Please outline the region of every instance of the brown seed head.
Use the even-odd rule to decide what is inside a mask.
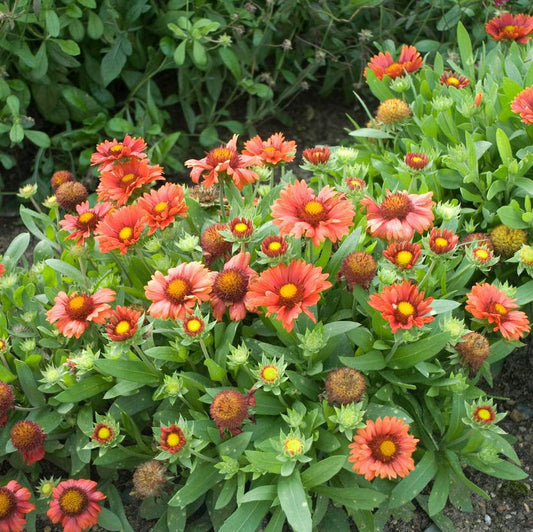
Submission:
[[[470,368],[470,376],[475,375],[479,370],[484,362],[488,357],[490,353],[490,346],[488,340],[480,334],[475,332],[470,332],[462,337],[462,341],[456,344],[455,348],[462,363],[466,365]]]
[[[61,208],[67,211],[74,211],[76,206],[77,205],[87,200],[88,192],[84,185],[75,181],[70,181],[64,183],[57,188],[55,193],[57,202]]]
[[[366,388],[366,383],[362,374],[353,368],[343,367],[332,370],[326,378],[325,384],[328,400],[331,404],[339,404],[343,405],[353,403],[359,401],[363,395]]]

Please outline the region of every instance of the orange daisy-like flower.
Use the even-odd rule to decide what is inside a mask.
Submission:
[[[11,442],[14,448],[21,453],[25,464],[30,465],[41,460],[45,455],[44,443],[46,439],[47,435],[39,424],[30,420],[21,420],[14,424],[11,429],[10,436]]]
[[[316,165],[323,164],[327,163],[330,157],[330,151],[328,146],[319,146],[312,148],[304,149],[302,153],[303,158],[309,162]]]
[[[458,89],[461,89],[469,85],[469,80],[464,76],[455,72],[451,71],[444,71],[440,77],[440,84],[450,87],[454,87]]]
[[[91,165],[102,164],[101,170],[106,170],[112,167],[114,163],[120,159],[128,157],[142,159],[147,157],[144,152],[147,148],[145,141],[141,138],[132,137],[127,134],[121,142],[114,139],[112,141],[106,140],[96,146],[96,152],[91,155]]]
[[[379,311],[382,315],[390,324],[392,332],[395,333],[400,329],[410,329],[414,326],[421,327],[425,324],[433,321],[434,317],[428,315],[431,310],[430,304],[433,300],[432,296],[424,299],[424,293],[418,291],[417,286],[406,281],[402,283],[395,284],[385,287],[381,293],[377,293],[371,294],[368,302],[371,307]]]
[[[359,474],[363,474],[366,480],[372,480],[376,477],[392,479],[398,477],[404,477],[414,470],[414,463],[412,455],[416,448],[418,440],[408,433],[409,425],[402,419],[386,416],[382,419],[377,417],[376,421],[368,420],[365,427],[358,429],[353,441],[349,446],[350,454],[348,460],[353,464],[352,468]]]
[[[225,255],[230,255],[232,248],[232,243],[226,240],[224,236],[219,232],[229,230],[229,225],[222,223],[215,223],[204,230],[201,235],[200,243],[207,267],[216,259]]]
[[[0,487],[0,531],[5,532],[21,532],[25,531],[26,519],[25,515],[35,509],[35,505],[27,501],[31,498],[31,492],[26,488],[20,485],[17,481],[11,480],[5,485]]]
[[[184,319],[188,314],[192,314],[196,303],[209,300],[213,281],[213,274],[199,262],[183,263],[169,270],[166,276],[157,270],[145,288],[145,295],[152,303],[148,310],[151,316],[161,319]]]
[[[7,382],[0,381],[0,428],[6,424],[8,420],[8,413],[10,412],[14,405],[15,398],[14,394],[13,389]]]
[[[273,205],[272,210],[273,223],[279,226],[280,233],[284,236],[291,234],[298,238],[303,235],[311,239],[314,245],[317,246],[328,237],[334,243],[347,234],[353,223],[354,211],[352,203],[343,196],[339,196],[333,188],[326,186],[316,195],[304,180],[296,180],[293,184],[289,184],[281,191],[280,196]]]
[[[181,216],[185,217],[188,209],[184,200],[184,192],[181,186],[171,183],[167,183],[158,189],[150,191],[150,193],[146,193],[139,199],[138,204],[145,212],[146,222],[149,227],[148,235],[152,234],[158,229],[163,229],[174,222],[176,216]]]
[[[285,254],[288,249],[288,244],[285,238],[281,236],[274,235],[268,237],[262,242],[261,247],[262,252],[267,256],[272,258],[281,256],[281,255]]]
[[[258,174],[247,168],[254,165],[261,165],[262,161],[259,156],[239,155],[236,148],[238,135],[234,135],[228,143],[212,150],[201,160],[189,159],[184,163],[187,167],[192,168],[190,175],[193,183],[199,183],[200,177],[203,178],[203,186],[208,189],[214,184],[219,182],[219,177],[229,176],[240,191],[247,184],[259,180]]]
[[[161,449],[170,453],[175,454],[181,450],[185,445],[187,441],[183,432],[182,429],[175,424],[173,424],[167,427],[161,427],[160,432],[160,436],[159,445]]]
[[[486,319],[490,324],[494,324],[494,331],[500,331],[505,338],[509,340],[517,340],[530,330],[530,325],[527,315],[521,311],[515,310],[518,306],[515,299],[511,299],[501,290],[496,286],[486,283],[479,283],[472,287],[471,292],[467,294],[467,299],[465,309],[478,319]]]
[[[405,164],[411,168],[417,170],[422,169],[429,164],[429,159],[427,155],[423,153],[413,152],[408,152],[405,156]]]
[[[138,241],[146,224],[146,217],[145,212],[139,205],[135,204],[119,208],[108,213],[105,218],[98,225],[95,232],[96,238],[98,242],[100,251],[104,253],[117,249],[123,254],[127,253],[130,247]]]
[[[530,39],[529,35],[533,32],[533,16],[525,14],[520,14],[514,15],[510,13],[503,13],[503,14],[488,21],[485,26],[486,31],[494,40],[512,40],[521,43],[525,43]]]
[[[511,104],[511,110],[516,113],[519,114],[523,123],[529,124],[533,123],[533,86],[532,86],[525,89],[518,94],[514,99]]]
[[[248,304],[252,307],[266,307],[266,316],[276,314],[277,319],[281,320],[284,327],[289,333],[292,329],[294,320],[303,312],[316,323],[316,319],[308,308],[319,301],[321,292],[331,287],[331,283],[327,281],[328,274],[322,273],[322,268],[313,266],[300,259],[287,264],[280,264],[264,271],[250,284],[248,296]]]
[[[218,428],[222,438],[226,429],[233,435],[240,434],[242,423],[249,415],[249,407],[255,406],[255,398],[254,394],[256,390],[252,389],[245,395],[235,390],[230,389],[219,392],[213,399],[210,409],[210,414]]]
[[[215,274],[212,287],[211,302],[214,317],[219,321],[221,320],[227,307],[229,308],[229,315],[231,320],[236,321],[244,319],[249,305],[248,287],[251,280],[257,275],[255,271],[249,267],[250,253],[246,252],[242,252],[228,260],[221,272]]]
[[[80,293],[75,292],[69,296],[64,291],[60,291],[54,300],[55,305],[51,309],[47,311],[47,321],[52,324],[57,322],[56,326],[63,335],[67,337],[75,336],[77,339],[89,327],[90,322],[99,323],[103,323],[111,312],[111,307],[108,303],[115,299],[115,292],[107,287],[99,290],[92,295],[88,295],[84,292]]]
[[[433,192],[422,194],[409,194],[404,191],[393,193],[387,190],[385,197],[380,205],[376,204],[368,195],[359,202],[367,208],[367,227],[372,235],[389,240],[402,241],[411,239],[415,231],[421,233],[431,227],[434,219],[432,198]]]
[[[162,173],[163,168],[158,165],[150,165],[147,161],[135,159],[130,161],[116,164],[109,169],[101,173],[100,178],[100,182],[97,188],[97,193],[99,201],[107,200],[115,202],[119,206],[125,205],[135,191],[147,184],[157,180],[164,180]]]
[[[91,480],[85,479],[71,479],[61,482],[53,489],[53,497],[47,515],[53,523],[61,523],[65,532],[80,532],[98,523],[98,516],[102,509],[99,502],[107,498],[104,494],[96,490],[97,483]]]
[[[450,252],[454,250],[457,244],[459,237],[449,230],[445,229],[433,228],[430,233],[429,238],[429,246],[432,252],[439,255],[445,254]]]
[[[416,48],[413,46],[403,45],[401,52],[397,62],[396,63],[389,52],[381,52],[371,58],[364,72],[365,77],[367,77],[367,68],[371,69],[378,79],[382,80],[385,75],[393,79],[404,76],[406,72],[414,72],[423,66],[423,60]]]
[[[76,239],[76,245],[83,245],[86,239],[92,235],[98,223],[103,220],[112,207],[110,203],[105,202],[96,204],[93,208],[89,208],[89,203],[86,201],[75,206],[78,215],[66,214],[63,220],[59,222],[63,230],[72,232],[65,239]]]
[[[116,309],[112,310],[109,315],[108,322],[106,326],[106,333],[112,341],[123,341],[134,336],[138,328],[138,321],[141,316],[141,312],[130,307],[122,306],[117,306]]]
[[[296,147],[295,141],[286,141],[283,134],[279,132],[272,135],[265,141],[258,135],[245,142],[244,146],[245,148],[242,152],[243,155],[260,157],[264,164],[275,165],[284,162],[289,162],[293,161],[295,157]]]
[[[393,264],[397,266],[400,269],[412,269],[417,262],[421,254],[421,245],[416,243],[404,242],[399,243],[391,243],[383,252],[383,256]]]

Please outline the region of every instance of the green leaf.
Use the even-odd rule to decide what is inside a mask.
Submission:
[[[501,160],[504,164],[508,164],[513,158],[512,150],[511,145],[506,133],[499,127],[496,132],[496,141]]]
[[[37,385],[33,374],[30,368],[25,362],[15,359],[15,365],[20,384],[24,393],[24,395],[32,406],[39,407],[46,404],[46,400],[43,394],[37,389]]]
[[[386,367],[386,363],[382,353],[376,350],[374,350],[363,355],[352,357],[339,357],[339,360],[348,367],[360,370],[361,371],[378,371]]]
[[[239,458],[243,453],[246,449],[250,441],[252,436],[252,432],[243,432],[228,440],[223,442],[216,447],[220,456],[228,456],[235,459]]]
[[[193,43],[192,55],[194,63],[199,67],[204,67],[207,63],[207,55],[204,47],[198,40],[194,40]]]
[[[16,144],[22,142],[24,138],[24,130],[21,124],[17,122],[12,125],[12,126],[9,133],[9,137],[12,143]]]
[[[100,66],[100,70],[104,86],[106,86],[120,75],[127,59],[127,56],[122,47],[122,41],[125,37],[120,36],[115,39],[111,48],[104,56]]]
[[[403,369],[411,367],[422,361],[428,360],[440,352],[446,345],[450,338],[449,332],[440,332],[442,333],[433,334],[421,340],[399,347],[387,365],[394,369]]]
[[[517,229],[528,229],[530,226],[530,224],[524,222],[522,218],[523,211],[518,207],[509,206],[505,206],[498,209],[497,213],[502,223],[512,228]]]
[[[60,21],[58,16],[54,10],[48,9],[45,13],[45,26],[49,36],[52,37],[57,37],[60,32]]]
[[[82,273],[78,269],[71,265],[61,260],[57,259],[49,259],[44,262],[54,270],[63,275],[70,278],[81,286],[85,286],[85,280]]]
[[[57,43],[61,49],[64,53],[70,56],[75,56],[80,54],[80,49],[78,45],[75,41],[71,40],[57,39],[53,39],[53,42]]]
[[[231,49],[226,47],[227,48],[219,48],[218,52],[224,64],[230,71],[237,81],[240,81],[242,77],[240,63],[235,53]]]
[[[28,247],[30,240],[30,233],[23,233],[18,235],[12,240],[5,253],[2,261],[9,263],[9,265],[13,266],[17,263],[24,253]]]
[[[99,16],[92,12],[88,12],[87,27],[87,32],[89,37],[94,40],[98,40],[102,37],[104,30],[104,25],[102,21]]]
[[[260,486],[253,489],[244,494],[240,500],[240,504],[244,503],[248,503],[254,501],[273,501],[277,494],[277,485],[266,485],[264,486]]]
[[[527,473],[517,466],[504,460],[499,461],[495,463],[487,464],[485,463],[476,456],[465,456],[464,459],[467,463],[480,471],[486,474],[505,480],[520,480],[528,477]]]
[[[335,502],[343,505],[352,510],[371,510],[378,507],[386,499],[387,495],[372,489],[364,488],[353,488],[355,487],[341,488],[320,486],[316,486],[312,490],[317,493],[328,497]]]
[[[289,525],[293,528],[295,532],[312,532],[312,522],[311,515],[305,492],[302,483],[299,473],[296,469],[290,476],[278,478],[278,496],[282,508],[287,518]]]
[[[184,64],[185,60],[186,53],[187,41],[182,41],[176,48],[173,55],[174,60],[177,66],[181,66]]]
[[[411,501],[422,491],[435,475],[438,468],[434,453],[427,450],[422,459],[416,465],[414,471],[410,472],[408,476],[404,478],[396,485],[391,494],[389,504],[389,508],[397,508]]]
[[[318,485],[323,484],[336,475],[341,470],[347,459],[345,455],[337,455],[335,456],[331,456],[312,465],[302,473],[301,479],[304,487],[308,489]]]
[[[183,508],[195,501],[214,486],[221,478],[218,472],[211,463],[200,463],[189,476],[184,486],[179,490],[175,494],[168,503],[169,506],[173,506]]]
[[[25,130],[25,136],[34,144],[39,147],[46,148],[50,147],[51,143],[50,136],[49,138],[48,134],[42,131],[38,131],[29,129],[30,130]]]
[[[464,70],[470,71],[472,70],[473,62],[473,55],[472,46],[469,34],[463,24],[459,20],[457,27],[457,38],[460,56]]]
[[[271,505],[271,501],[256,501],[253,502],[241,504],[237,509],[224,523],[222,527],[218,529],[218,532],[256,532],[259,528],[264,517],[268,511]]]
[[[111,531],[122,531],[123,527],[122,523],[118,516],[108,509],[104,507],[101,507],[101,511],[98,516],[98,524],[106,530]]]
[[[110,383],[101,376],[99,375],[91,375],[76,383],[72,386],[57,395],[56,399],[61,402],[74,402],[78,403],[83,400],[93,397],[103,392],[109,388]]]
[[[440,512],[444,509],[448,498],[450,486],[450,482],[448,470],[446,466],[441,466],[434,481],[428,501],[428,510],[430,517]]]
[[[114,377],[125,380],[138,383],[150,385],[155,385],[159,384],[159,376],[151,372],[151,371],[143,362],[128,360],[112,360],[100,359],[95,362],[95,366],[103,372]]]
[[[349,132],[349,135],[355,137],[373,138],[386,139],[391,139],[395,137],[391,134],[381,130],[373,128],[359,128],[361,129],[354,130]]]

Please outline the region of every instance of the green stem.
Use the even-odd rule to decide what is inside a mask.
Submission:
[[[386,364],[387,363],[391,360],[397,349],[401,343],[401,341],[397,338],[395,338],[395,341],[393,346],[388,354],[385,359]]]
[[[206,359],[210,359],[211,358],[206,345],[205,344],[204,340],[201,338],[200,338],[199,342],[203,353]]]
[[[224,202],[224,181],[222,178],[219,182],[219,199],[222,219],[224,223],[227,223],[227,219],[225,207]]]
[[[191,448],[191,453],[200,459],[206,461],[213,463],[216,463],[219,462],[215,459],[211,457],[207,456],[202,453],[199,452],[192,449]]]

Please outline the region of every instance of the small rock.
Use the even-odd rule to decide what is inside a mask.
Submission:
[[[514,408],[511,412],[509,416],[512,420],[518,423],[519,423],[526,420],[528,416],[521,411],[516,408]]]
[[[490,526],[492,522],[490,515],[486,514],[485,513],[484,518],[485,522],[487,526]]]
[[[503,504],[501,504],[496,506],[496,511],[500,514],[504,513],[507,509],[507,506]]]
[[[529,514],[530,513],[530,509],[527,503],[524,503],[524,509],[526,514]]]

